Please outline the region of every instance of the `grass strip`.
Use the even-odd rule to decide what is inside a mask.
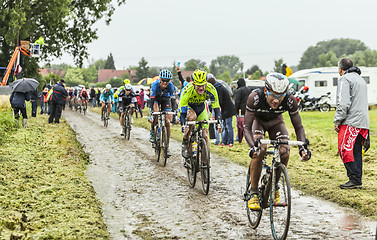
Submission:
[[[312,159],[307,162],[301,162],[298,153],[297,147],[292,147],[290,157],[288,168],[291,183],[294,188],[300,190],[304,193],[326,199],[344,206],[350,207],[362,214],[373,219],[377,219],[377,155],[377,121],[377,108],[369,110],[370,122],[371,146],[368,152],[363,155],[363,189],[345,190],[339,188],[339,185],[348,181],[345,168],[339,156],[337,148],[337,135],[333,128],[333,119],[336,111],[324,113],[318,111],[301,113],[302,121],[305,128],[306,134],[310,141],[310,148],[312,152]],[[240,145],[237,141],[232,148],[217,146],[211,143],[211,152],[223,157],[227,158],[231,161],[246,167],[249,165],[250,159],[248,155],[249,148],[245,140]],[[181,125],[172,125],[171,137],[176,140],[182,141]],[[283,114],[288,131],[292,140],[296,140],[295,132],[287,113]],[[146,118],[134,118],[134,125],[148,129],[150,129],[150,124]],[[234,116],[233,120],[234,132],[236,135],[236,120]],[[91,110],[100,114],[100,108],[91,108]],[[112,113],[112,117],[118,119],[118,114]],[[146,108],[143,115],[149,115]]]
[[[48,124],[47,115],[38,115],[37,118],[29,118],[27,129],[20,128],[16,131],[8,132],[6,140],[0,143],[0,239],[110,239],[109,234],[102,218],[101,206],[93,188],[85,175],[86,165],[89,161],[89,157],[84,152],[73,131],[64,119],[58,124]],[[11,115],[11,111],[1,111],[1,115]]]

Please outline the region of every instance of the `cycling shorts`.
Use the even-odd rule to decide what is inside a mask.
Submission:
[[[155,97],[153,103],[154,105],[154,102],[157,102],[160,106],[161,111],[167,111],[165,112],[171,111],[171,104],[170,97]],[[153,110],[153,106],[152,104],[152,108]]]
[[[265,136],[265,132],[267,131],[270,139],[276,140],[280,139],[289,140],[289,134],[286,127],[282,116],[279,116],[279,117],[270,121],[266,122],[262,121],[255,117],[252,126],[252,130],[253,136],[260,135],[261,135]]]
[[[101,102],[107,103],[111,103],[111,100],[110,98],[111,97],[107,98],[104,97]]]
[[[199,104],[191,105],[189,103],[188,109],[192,109],[196,114],[197,118],[196,117],[196,121],[204,120],[208,121],[209,119],[210,113],[209,115],[209,110],[208,106],[206,102],[203,102]],[[208,129],[209,128],[208,124],[204,124],[203,127],[204,128]]]

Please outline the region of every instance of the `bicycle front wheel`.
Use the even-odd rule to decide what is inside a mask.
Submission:
[[[158,162],[160,161],[161,153],[160,141],[161,135],[161,131],[160,133],[159,128],[157,125],[155,128],[155,151],[156,161]]]
[[[161,148],[162,162],[163,166],[166,166],[167,159],[167,155],[168,145],[167,131],[165,127],[162,127],[161,136],[161,140],[160,144]]]
[[[196,168],[197,159],[197,155],[193,153],[193,144],[190,140],[189,147],[189,163],[187,167],[187,174],[190,185],[193,188],[195,186],[196,182],[196,177],[197,173]]]
[[[256,229],[258,226],[260,222],[262,215],[262,208],[259,210],[251,210],[248,206],[248,201],[250,200],[251,196],[251,190],[250,171],[250,165],[248,168],[248,172],[247,176],[246,185],[245,199],[247,214],[249,223],[252,229]]]
[[[108,116],[108,112],[106,107],[104,110],[104,126],[107,127],[108,125],[108,120],[109,122]]]
[[[201,177],[203,193],[206,195],[208,195],[210,183],[210,154],[209,149],[205,140],[203,139],[202,139],[200,148],[198,153],[200,158],[200,165]]]
[[[275,181],[273,180],[273,182],[270,193],[270,218],[271,228],[274,239],[279,240],[286,239],[289,227],[290,222],[291,204],[291,191],[289,179],[287,169],[284,164],[280,164],[274,169],[273,179],[275,179],[277,174],[280,177]]]

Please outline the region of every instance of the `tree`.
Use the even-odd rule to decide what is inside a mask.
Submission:
[[[282,69],[283,59],[281,58],[277,60],[274,60],[274,67],[273,72],[282,73]]]
[[[355,66],[375,67],[377,67],[377,52],[376,50],[372,50],[368,49],[364,51],[358,51],[353,54],[350,56],[349,57],[353,62]]]
[[[118,78],[114,77],[116,78],[112,78],[107,81],[108,84],[112,84],[111,85],[113,88],[115,87],[116,88],[120,87],[124,85],[123,79],[119,78]]]
[[[206,65],[207,64],[199,59],[191,59],[184,63],[185,67],[185,70],[188,71],[193,71],[197,69],[203,69]]]
[[[346,39],[340,38],[342,39],[334,39],[327,41],[322,41],[317,43],[316,46],[310,46],[303,54],[301,58],[300,62],[298,66],[299,69],[309,69],[318,66],[319,58],[320,55],[329,53],[331,50],[335,55],[337,59],[344,55],[347,56],[351,55],[358,51],[364,51],[368,49],[362,41],[358,40],[350,39]]]
[[[223,74],[218,75],[218,79],[222,80],[228,83],[229,85],[231,82],[231,76],[229,71],[226,71],[222,73]]]
[[[261,70],[257,65],[253,65],[252,67],[246,70],[246,74],[248,75],[252,75],[253,74],[257,71],[259,70],[260,72]]]
[[[263,75],[261,71],[259,70],[258,70],[252,74],[251,79],[254,80],[259,80]]]
[[[136,68],[137,72],[136,70],[135,80],[137,81],[141,81],[140,80],[149,76],[149,70],[148,63],[144,57],[142,57],[142,58],[138,63],[138,67]]]
[[[111,52],[107,58],[106,62],[105,63],[104,69],[116,69],[115,66],[113,56]]]
[[[224,56],[220,56],[215,59],[211,61],[210,70],[210,72],[214,74],[216,76],[228,71],[231,77],[234,77],[237,72],[242,68],[243,68],[243,64],[237,56],[233,55],[226,55]]]
[[[326,67],[337,66],[338,60],[339,60],[336,55],[333,51],[329,51],[328,53],[325,53],[318,56],[318,62],[317,67]]]
[[[82,67],[83,61],[88,56],[87,49],[87,44],[98,38],[97,33],[97,28],[93,27],[98,20],[105,18],[106,25],[110,23],[112,15],[115,9],[112,0],[49,0],[27,1],[14,1],[6,0],[1,2],[0,15],[0,66],[7,66],[17,42],[20,30],[20,39],[28,39],[32,42],[36,41],[39,37],[44,37],[45,41],[41,57],[43,60],[48,61],[55,57],[60,57],[65,51],[74,57],[75,64]],[[28,70],[26,74],[31,74],[33,70],[28,69],[34,67],[28,63],[32,62],[36,63],[36,59],[29,58],[31,62],[25,61],[23,68]],[[115,0],[118,5],[124,4],[126,0]]]
[[[84,82],[84,78],[82,72],[79,68],[70,68],[72,69],[68,69],[66,74],[64,78],[65,82],[67,86],[76,86],[81,84],[84,85],[89,85]]]

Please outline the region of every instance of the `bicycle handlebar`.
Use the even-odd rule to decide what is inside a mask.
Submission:
[[[274,140],[260,139],[260,144],[264,144],[279,145],[283,144],[287,145],[302,146],[306,145],[306,142],[300,141],[281,140]]]
[[[175,112],[153,112],[153,115],[168,114],[175,114]]]
[[[215,120],[201,120],[199,121],[187,121],[187,125],[194,125],[200,123],[205,124],[216,123],[219,121]]]

